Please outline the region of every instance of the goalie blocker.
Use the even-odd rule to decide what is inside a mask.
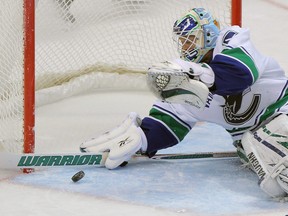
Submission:
[[[262,190],[268,194],[273,197],[280,197],[287,196],[288,192],[288,118],[286,114],[282,114],[277,117],[267,124],[263,126],[253,133],[249,132],[245,133],[242,139],[242,143],[243,147],[252,169],[258,175],[259,179],[259,184]]]
[[[131,112],[125,120],[118,127],[99,136],[98,138],[90,140],[81,144],[79,149],[83,152],[93,152],[102,153],[109,152],[103,162],[106,168],[113,169],[121,165],[124,161],[129,161],[134,154],[138,151],[146,151],[147,145],[147,140],[144,133],[140,127],[141,123],[141,119],[139,115],[135,112]]]

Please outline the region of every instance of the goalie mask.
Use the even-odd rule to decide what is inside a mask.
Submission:
[[[180,54],[182,59],[194,62],[199,63],[207,52],[215,47],[217,38],[219,34],[219,23],[211,16],[209,12],[202,8],[194,8],[187,13],[181,18],[177,20],[174,24],[173,29],[173,36],[174,40],[178,45],[178,50]]]

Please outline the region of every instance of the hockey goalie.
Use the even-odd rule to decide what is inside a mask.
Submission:
[[[136,152],[152,157],[159,150],[173,146],[181,141],[197,122],[212,122],[222,126],[231,134],[240,159],[252,169],[259,177],[259,184],[262,190],[274,198],[287,196],[288,190],[288,80],[278,63],[272,58],[262,55],[253,45],[250,39],[249,29],[232,26],[220,30],[218,23],[209,12],[202,8],[193,8],[174,23],[173,30],[174,39],[181,57],[152,65],[148,70],[147,81],[151,91],[159,98],[152,107],[148,116],[142,119],[135,113],[130,113],[125,121],[113,130],[81,144],[80,150],[84,152],[107,152],[107,157],[105,165],[108,169],[114,169],[130,159]]]

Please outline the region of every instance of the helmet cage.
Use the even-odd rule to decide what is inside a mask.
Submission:
[[[186,15],[175,22],[173,28],[173,38],[177,45],[178,52],[180,53],[181,58],[191,61],[196,62],[200,62],[205,54],[210,50],[214,48],[216,43],[217,37],[219,33],[219,27],[218,22],[211,17],[211,15],[202,8],[194,8],[186,14]]]

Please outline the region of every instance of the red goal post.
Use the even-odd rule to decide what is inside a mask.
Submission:
[[[242,26],[242,0],[231,0],[231,25],[235,25]]]
[[[1,9],[5,14],[0,19],[0,27],[6,31],[1,37],[0,47],[3,52],[0,56],[0,79],[4,87],[0,89],[0,108],[1,112],[0,133],[0,149],[4,151],[30,153],[34,151],[35,145],[35,106],[47,103],[52,99],[42,99],[43,92],[54,87],[61,90],[61,85],[73,82],[79,77],[89,75],[96,76],[98,72],[136,73],[144,71],[149,65],[162,60],[166,60],[177,55],[172,43],[171,30],[174,21],[182,14],[192,7],[204,7],[219,18],[221,26],[234,25],[241,25],[241,0],[118,0],[49,0],[21,0],[5,1],[1,0]],[[103,86],[105,82],[101,80],[100,84],[91,84],[95,89],[95,86]],[[73,95],[69,90],[68,96]],[[71,89],[75,90],[73,83]],[[59,97],[63,97],[62,91]],[[90,82],[93,78],[88,78]],[[84,84],[85,88],[89,85]]]
[[[24,13],[23,17],[24,23],[24,79],[24,107],[23,136],[24,134],[23,141],[23,153],[33,153],[35,146],[35,135],[34,131],[35,123],[35,67],[35,0],[24,0],[23,8]]]

